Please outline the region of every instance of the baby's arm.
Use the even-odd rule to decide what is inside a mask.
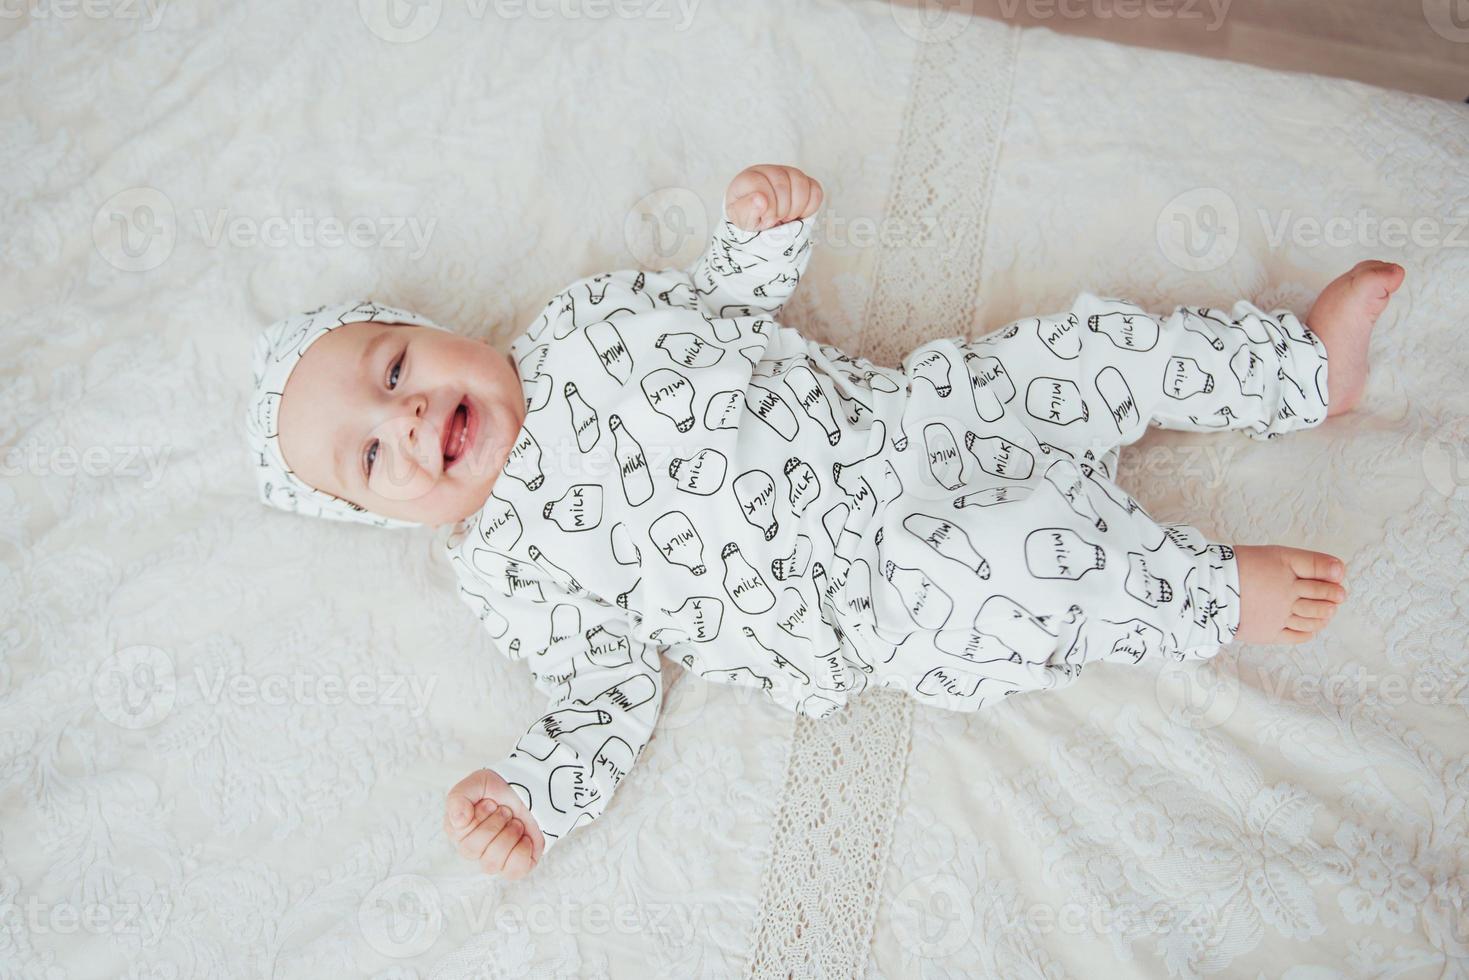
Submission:
[[[703,309],[712,316],[761,315],[775,317],[796,288],[810,255],[811,218],[821,206],[823,194],[820,184],[793,166],[757,165],[744,170],[733,179],[724,196],[722,219],[716,227],[707,251],[690,272]]]
[[[514,575],[518,586],[494,596],[494,606],[510,625],[497,642],[505,649],[518,649],[534,675],[536,688],[551,699],[545,712],[516,743],[507,756],[463,780],[449,796],[445,828],[463,856],[480,862],[484,870],[517,878],[529,871],[545,852],[570,831],[597,818],[650,739],[661,704],[663,690],[659,647],[635,640],[620,609],[581,592],[572,592],[534,566],[501,560],[504,575]],[[514,861],[516,828],[502,834],[511,816],[521,821],[532,842],[531,852]],[[497,559],[491,552],[482,552],[476,564],[481,569]],[[478,809],[474,793],[482,788],[488,805]],[[473,820],[456,822],[456,814],[463,816],[474,807]],[[508,806],[509,812],[495,813],[495,803]],[[483,599],[474,596],[471,605],[483,606]]]

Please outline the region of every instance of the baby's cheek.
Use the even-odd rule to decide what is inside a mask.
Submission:
[[[370,488],[378,497],[400,503],[424,501],[435,487],[435,479],[431,474],[411,460],[403,460],[394,465],[392,460],[385,460],[386,465],[375,467]]]

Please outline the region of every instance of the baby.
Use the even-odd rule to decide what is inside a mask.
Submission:
[[[288,511],[388,527],[454,524],[446,546],[462,597],[508,658],[528,663],[546,710],[502,759],[465,777],[448,793],[443,828],[463,856],[513,880],[530,872],[548,848],[600,814],[650,738],[662,703],[665,653],[709,680],[754,687],[785,708],[822,718],[873,684],[949,710],[973,711],[1012,694],[1070,685],[1088,663],[1212,657],[1225,642],[1299,643],[1323,628],[1345,597],[1343,563],[1330,555],[1287,547],[1216,543],[1188,524],[1158,524],[1113,479],[1120,449],[1152,426],[1188,430],[1237,429],[1264,440],[1353,408],[1364,388],[1369,333],[1405,274],[1394,264],[1366,261],[1326,286],[1303,322],[1284,309],[1181,307],[1159,318],[1127,302],[1081,293],[1066,313],[1026,318],[975,340],[960,335],[923,344],[892,369],[806,339],[779,319],[806,266],[821,185],[794,167],[759,165],[732,180],[710,246],[691,271],[622,271],[580,280],[556,296],[504,353],[410,313],[368,303],[322,309],[273,324],[257,343],[249,428],[264,501]]]

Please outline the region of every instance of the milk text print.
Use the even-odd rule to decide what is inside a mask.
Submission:
[[[1028,451],[998,436],[980,437],[971,431],[965,431],[965,448],[973,455],[983,471],[991,475],[1006,479],[1027,480],[1034,470],[1034,456]]]
[[[952,389],[950,380],[951,366],[947,357],[942,352],[934,350],[912,360],[911,370],[914,377],[928,382],[940,397],[947,397]]]
[[[570,410],[572,425],[580,451],[584,453],[589,452],[597,444],[600,434],[597,412],[589,407],[580,394],[575,383],[567,382],[562,389]]]
[[[572,486],[559,498],[544,505],[543,516],[553,521],[562,531],[571,532],[590,530],[600,526],[603,509],[603,487],[598,484],[585,483]]]
[[[724,587],[738,608],[748,614],[763,613],[771,608],[775,601],[774,595],[759,573],[741,554],[738,544],[730,542],[721,550],[721,557],[725,564]]]
[[[778,530],[778,522],[775,516],[776,490],[774,481],[766,471],[755,469],[741,474],[732,485],[735,496],[740,506],[743,518],[750,524],[763,532],[764,538],[768,541],[774,538]]]
[[[664,611],[689,628],[691,640],[695,642],[710,642],[719,635],[724,615],[724,603],[719,598],[711,596],[690,596],[678,608]]]
[[[523,532],[523,527],[513,503],[492,494],[478,516],[478,528],[481,538],[487,546],[498,551],[509,551],[519,541]]]
[[[900,597],[914,624],[924,629],[937,630],[943,627],[953,610],[953,599],[920,569],[899,566],[891,561],[885,561],[883,568],[883,576]]]
[[[955,497],[952,504],[955,509],[970,506],[988,507],[1027,499],[1032,491],[1029,487],[1015,486],[1001,486],[959,495]]]
[[[539,488],[544,481],[541,465],[541,448],[529,430],[523,430],[512,448],[502,469],[503,473],[523,482],[529,490],[533,491]]]
[[[691,332],[664,333],[657,340],[655,346],[665,352],[675,363],[688,368],[704,368],[717,364],[725,351]]]
[[[1214,377],[1202,368],[1197,360],[1190,357],[1177,356],[1169,359],[1163,380],[1163,392],[1170,398],[1182,400],[1201,393],[1208,394],[1214,390]]]
[[[1078,318],[1073,314],[1069,314],[1064,317],[1038,318],[1036,328],[1039,339],[1056,357],[1067,360],[1074,359],[1080,354],[1082,341]]]
[[[736,390],[718,392],[710,397],[705,409],[703,420],[704,427],[712,431],[737,428],[741,411],[744,404],[743,392]]]
[[[939,554],[956,561],[981,579],[988,579],[990,575],[990,565],[978,552],[963,528],[948,520],[936,518],[922,513],[913,513],[904,518],[903,524],[912,534]]]
[[[1089,411],[1076,384],[1070,380],[1051,377],[1041,377],[1029,382],[1026,398],[1026,410],[1031,417],[1046,422],[1062,426],[1089,419]]]
[[[1051,465],[1045,473],[1045,479],[1052,484],[1076,513],[1087,520],[1096,530],[1106,532],[1107,524],[1098,512],[1088,493],[1081,470],[1078,465],[1069,460],[1063,459]]]
[[[952,431],[943,423],[931,422],[924,426],[923,434],[928,460],[928,469],[932,479],[948,490],[958,489],[963,483],[963,464],[959,454],[959,448]]]
[[[612,556],[617,563],[623,565],[639,565],[641,561],[641,553],[633,539],[630,531],[625,523],[618,522],[612,526],[610,534],[610,544]]]
[[[783,473],[788,484],[788,500],[793,516],[800,517],[812,501],[818,497],[820,492],[820,484],[814,469],[807,463],[795,457],[790,457],[783,466]]]
[[[1114,367],[1109,366],[1101,370],[1096,376],[1095,385],[1110,413],[1113,422],[1120,434],[1130,431],[1141,423],[1138,408],[1132,392],[1121,373]]]
[[[660,368],[649,373],[642,379],[641,386],[650,405],[660,414],[669,419],[680,433],[688,432],[695,423],[693,412],[694,389],[689,380],[672,369]]]
[[[1171,602],[1173,597],[1172,585],[1161,577],[1150,572],[1148,566],[1148,559],[1145,555],[1134,552],[1128,552],[1129,567],[1126,583],[1126,590],[1129,594],[1150,606]]]
[[[626,428],[617,414],[609,417],[609,426],[614,438],[615,455],[624,492],[628,503],[635,506],[645,502],[653,496],[653,486],[649,467],[641,445]]]
[[[633,369],[633,360],[616,326],[609,319],[588,325],[583,332],[596,354],[599,362],[606,372],[610,376],[620,384],[626,384],[631,377]]]
[[[773,559],[771,563],[772,573],[775,578],[782,581],[804,575],[813,552],[811,539],[806,534],[798,534],[791,555]]]
[[[1078,579],[1092,571],[1105,568],[1105,556],[1102,548],[1084,540],[1076,532],[1062,528],[1043,528],[1030,533],[1025,540],[1025,554],[1028,571],[1037,578]]]
[[[712,495],[723,486],[727,469],[727,459],[719,450],[704,447],[688,459],[674,458],[669,465],[669,475],[674,478],[679,489],[688,493],[704,496]]]
[[[1150,316],[1119,312],[1113,312],[1088,317],[1088,330],[1104,335],[1121,350],[1143,352],[1151,350],[1157,345],[1160,334],[1158,322]]]
[[[631,648],[627,637],[619,634],[612,633],[601,624],[585,633],[588,660],[593,664],[604,669],[620,667],[631,663]]]
[[[585,708],[567,707],[552,712],[537,720],[530,731],[554,742],[564,736],[590,726],[605,726],[611,724],[612,716],[608,711],[601,708]]]
[[[840,439],[841,433],[835,421],[835,416],[830,403],[810,369],[802,365],[793,368],[785,374],[784,381],[805,413],[820,426],[825,433],[829,444],[835,446]]]
[[[791,408],[786,403],[779,394],[767,387],[752,382],[744,394],[747,409],[787,442],[793,441],[799,428],[799,423]]]
[[[703,557],[703,542],[686,514],[680,511],[673,511],[664,514],[653,522],[649,530],[651,540],[660,553],[668,562],[685,567],[695,575],[702,575],[706,570]]]

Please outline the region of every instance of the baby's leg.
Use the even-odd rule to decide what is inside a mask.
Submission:
[[[1391,294],[1402,282],[1401,266],[1365,261],[1326,288],[1309,314],[1310,328],[1287,310],[1268,314],[1242,300],[1230,312],[1204,307],[1180,307],[1159,318],[1130,303],[1081,293],[1067,313],[1023,319],[967,345],[965,353],[977,408],[986,420],[1011,415],[1041,442],[1074,451],[1092,450],[1096,454],[1136,441],[1149,425],[1186,430],[1240,429],[1259,439],[1314,425],[1355,405],[1365,381],[1367,337]],[[1328,354],[1341,361],[1327,371]]]
[[[1329,376],[1329,415],[1334,416],[1352,410],[1360,399],[1367,376],[1367,350],[1371,332],[1393,293],[1400,287],[1406,271],[1396,264],[1370,260],[1358,263],[1353,269],[1334,280],[1319,295],[1307,316],[1307,325],[1327,346],[1331,361]]]

